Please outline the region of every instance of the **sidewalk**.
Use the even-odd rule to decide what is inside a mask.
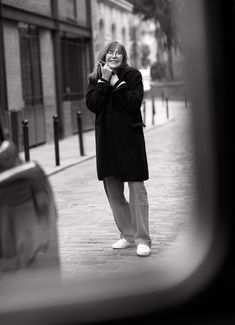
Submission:
[[[161,103],[159,101],[156,111],[156,126],[152,128],[149,124],[145,131],[145,137],[150,179],[145,183],[148,195],[149,205],[149,220],[152,243],[151,256],[144,260],[137,257],[135,247],[125,250],[113,250],[111,245],[120,235],[113,218],[108,201],[104,192],[103,183],[97,180],[96,166],[95,159],[91,159],[84,163],[70,168],[58,174],[53,175],[50,179],[54,192],[58,209],[58,222],[59,246],[61,265],[61,273],[64,281],[76,281],[80,283],[85,279],[104,278],[111,276],[125,274],[134,274],[148,270],[152,270],[173,277],[178,274],[179,269],[186,271],[191,262],[191,242],[195,221],[193,217],[193,203],[195,199],[193,185],[193,151],[190,133],[191,122],[190,124],[191,109],[185,108],[182,102],[169,103],[170,121],[166,119],[164,114],[160,120]],[[127,183],[124,186],[125,195],[128,200],[129,193]]]
[[[30,149],[30,161],[36,161],[40,165],[48,176],[52,175],[67,168],[95,157],[95,141],[94,130],[86,132],[83,133],[84,149],[84,156],[80,156],[80,152],[78,134],[70,136],[64,139],[59,142],[60,162],[60,166],[56,166],[55,159],[55,148],[53,142],[48,144],[38,146]],[[146,126],[144,130],[146,132],[154,127],[161,125],[167,122],[173,118],[171,114],[172,110],[175,107],[181,105],[182,107],[182,102],[169,102],[169,119],[167,119],[166,108],[165,104],[163,104],[161,100],[157,99],[155,101],[155,109],[154,124],[152,118],[152,103],[150,99],[145,99],[146,105],[146,109],[145,122]],[[21,152],[20,155],[24,161],[24,152]],[[143,112],[143,104],[142,106],[142,114]]]
[[[195,260],[191,259],[192,249],[195,244],[191,242],[195,224],[193,208],[195,200],[193,182],[194,176],[193,151],[190,133],[191,122],[190,124],[191,110],[185,107],[183,102],[169,102],[170,120],[166,119],[165,108],[159,100],[156,106],[155,125],[151,126],[151,106],[147,102],[147,109],[145,135],[150,177],[146,184],[149,202],[150,230],[152,241],[151,256],[144,260],[137,257],[135,247],[125,250],[112,250],[111,245],[119,236],[103,187],[103,183],[97,180],[95,159],[90,159],[95,156],[94,131],[85,133],[84,138],[85,157],[79,157],[78,139],[77,135],[61,141],[61,166],[57,167],[53,166],[54,151],[53,144],[42,146],[31,150],[31,158],[38,161],[50,177],[50,181],[54,194],[59,216],[57,224],[59,253],[61,266],[60,271],[63,281],[80,283],[84,281],[124,274],[141,274],[147,270],[154,271],[156,275],[163,274],[169,276],[174,280],[182,271],[187,271]],[[33,280],[36,274],[41,271],[41,263],[43,255],[41,255],[33,266],[25,270],[9,273],[0,280],[1,291],[9,292],[9,288],[20,282],[24,276]],[[74,167],[67,167],[78,164],[84,160],[88,161]],[[44,257],[45,265],[48,261],[48,255]],[[124,194],[128,195],[128,189],[126,185]],[[61,169],[65,172],[58,173]]]

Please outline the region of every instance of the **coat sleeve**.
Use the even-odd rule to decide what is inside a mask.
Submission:
[[[88,86],[88,88],[86,96],[86,105],[88,109],[97,115],[98,115],[105,103],[107,99],[107,95],[109,90],[109,84],[105,82],[101,82],[99,83],[95,81],[90,80]]]
[[[134,69],[130,71],[129,72],[127,76],[126,81],[120,81],[116,86],[115,90],[114,91],[116,97],[117,95],[118,100],[121,105],[129,114],[134,115],[140,111],[144,93],[143,88],[142,76],[140,72],[138,70]]]

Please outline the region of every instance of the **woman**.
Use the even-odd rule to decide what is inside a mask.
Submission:
[[[88,90],[86,97],[86,105],[95,115],[95,125],[96,147],[97,167],[98,179],[103,181],[106,194],[110,204],[114,219],[120,232],[120,239],[111,246],[115,249],[122,249],[130,247],[137,243],[137,255],[142,256],[148,256],[150,253],[151,241],[149,233],[149,209],[146,189],[144,183],[149,177],[143,129],[142,115],[140,110],[143,97],[143,88],[142,77],[140,71],[127,65],[127,55],[124,46],[117,42],[110,42],[100,54],[98,64],[94,71],[90,76]],[[130,196],[129,197],[129,202],[125,199],[124,192],[124,182],[128,182]]]

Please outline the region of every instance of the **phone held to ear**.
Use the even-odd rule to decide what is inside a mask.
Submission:
[[[101,66],[104,66],[105,64],[105,62],[101,60],[101,62],[100,60],[97,66],[97,75],[98,79],[101,79],[102,75],[101,70]],[[115,73],[115,71],[113,71],[112,74],[113,76]]]
[[[101,70],[101,66],[104,66],[105,64],[105,62],[103,61],[99,61],[98,65],[97,66],[97,76],[99,80],[102,76]]]

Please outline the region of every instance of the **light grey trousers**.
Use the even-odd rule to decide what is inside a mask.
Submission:
[[[124,193],[124,183],[115,177],[106,177],[104,180],[104,186],[106,194],[108,198],[111,209],[117,226],[120,232],[120,238],[124,238],[132,243],[136,242],[137,244],[144,243],[151,247],[151,241],[149,233],[149,207],[146,188],[145,187],[144,182],[128,182],[129,190],[129,203],[126,199]]]

